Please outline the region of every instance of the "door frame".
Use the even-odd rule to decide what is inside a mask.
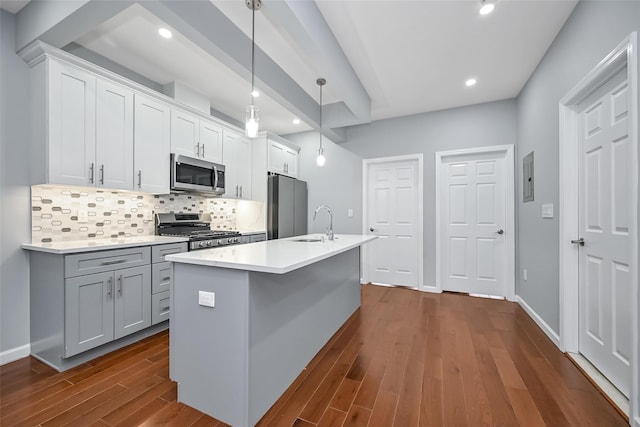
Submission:
[[[436,292],[442,292],[442,265],[443,257],[441,251],[443,244],[442,240],[446,234],[442,229],[441,219],[442,201],[441,187],[442,182],[440,176],[444,160],[450,157],[454,157],[479,154],[503,154],[505,161],[505,203],[506,207],[504,228],[505,234],[505,255],[506,259],[504,275],[505,279],[505,298],[510,301],[515,301],[515,182],[514,145],[503,145],[435,152],[435,219],[436,253]]]
[[[418,202],[417,223],[418,229],[417,233],[418,243],[418,285],[415,289],[422,290],[427,290],[424,284],[424,242],[423,229],[424,219],[423,196],[423,184],[424,180],[423,167],[423,153],[418,154],[395,156],[367,159],[363,159],[362,164],[363,181],[362,202],[362,210],[363,214],[362,229],[362,235],[369,235],[368,214],[368,202],[369,170],[370,166],[391,163],[410,161],[417,161],[418,165],[417,188],[418,186]],[[363,283],[369,283],[370,253],[367,247],[368,245],[361,246],[361,274]]]
[[[631,411],[630,418],[636,426],[640,426],[639,364],[638,293],[638,98],[638,50],[637,33],[633,32],[595,67],[559,101],[559,117],[560,121],[559,150],[560,180],[559,184],[560,230],[559,238],[560,322],[560,347],[562,351],[579,353],[579,251],[569,241],[579,235],[579,228],[576,220],[579,214],[579,202],[578,198],[579,174],[578,167],[579,149],[578,126],[579,121],[578,104],[622,69],[626,68],[631,99],[629,112],[631,153],[633,158],[631,174],[631,203],[630,234],[632,241],[630,259],[632,290],[632,378],[630,402]]]

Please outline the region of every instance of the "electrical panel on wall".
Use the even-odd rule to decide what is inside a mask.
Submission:
[[[534,151],[524,157],[523,162],[523,202],[529,202],[534,200]]]

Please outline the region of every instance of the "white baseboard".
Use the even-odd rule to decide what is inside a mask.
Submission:
[[[30,355],[30,343],[25,345],[1,352],[0,353],[0,366],[20,359],[26,357]]]
[[[560,339],[558,334],[536,313],[520,296],[516,296],[516,301],[523,309],[534,321],[542,330],[557,347],[562,351],[560,345]]]

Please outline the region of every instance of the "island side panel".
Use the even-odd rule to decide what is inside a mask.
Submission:
[[[174,263],[174,286],[172,290],[172,304],[170,318],[170,362],[172,379],[178,383],[178,400],[233,426],[248,426],[248,385],[249,287],[249,276],[246,271],[178,263]],[[199,305],[199,291],[215,292],[215,308]]]
[[[250,273],[250,301],[249,414],[250,425],[254,425],[284,392],[329,339],[360,306],[359,248],[355,248],[286,274]]]

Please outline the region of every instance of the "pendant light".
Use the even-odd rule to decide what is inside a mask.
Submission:
[[[319,102],[320,108],[319,131],[319,144],[318,155],[316,161],[318,166],[321,167],[324,165],[326,160],[324,154],[324,150],[322,144],[322,108],[323,110],[322,101],[322,87],[326,84],[326,80],[323,78],[318,78],[316,82],[320,87],[320,95]]]
[[[257,95],[254,85],[254,80],[255,76],[254,72],[255,66],[255,11],[261,9],[262,0],[246,0],[247,7],[252,10],[252,38],[251,61],[251,105],[246,109],[245,132],[246,136],[250,138],[254,138],[258,135],[259,125],[258,110],[254,104],[254,99]]]

